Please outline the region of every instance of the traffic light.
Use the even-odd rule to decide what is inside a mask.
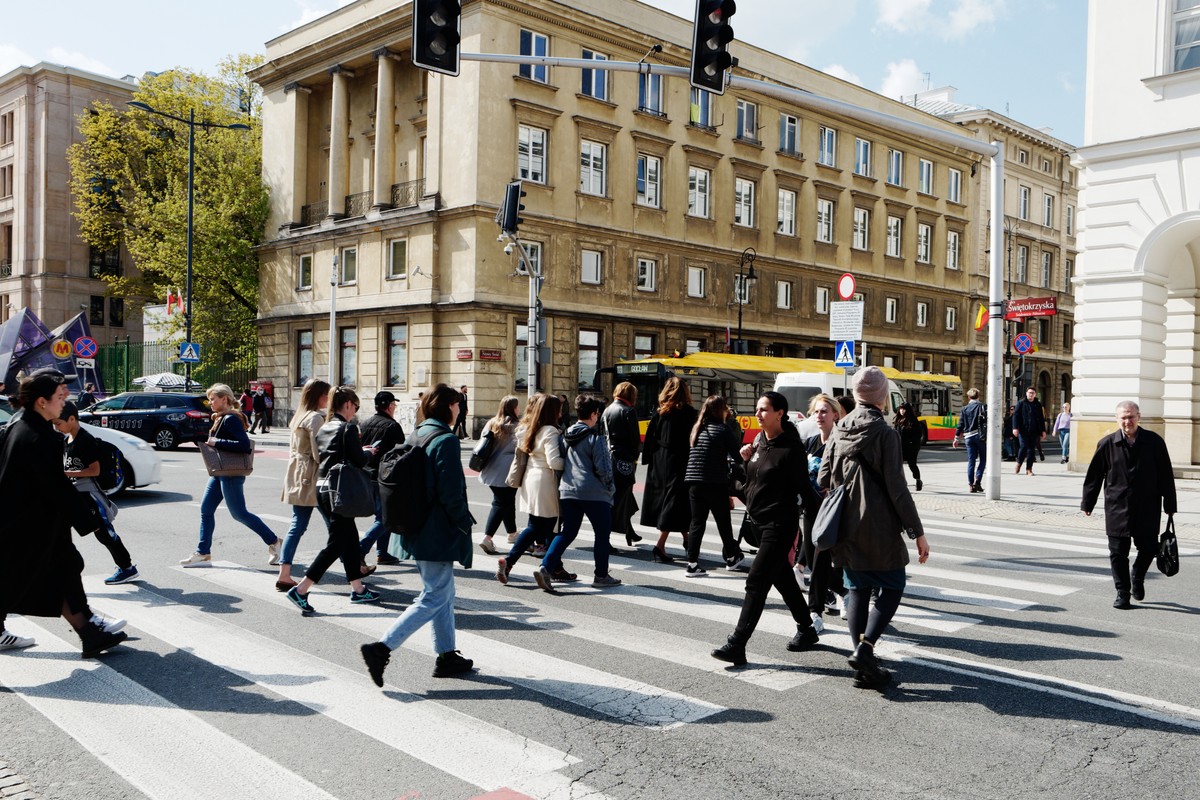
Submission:
[[[524,221],[519,215],[524,208],[521,200],[526,194],[522,189],[522,180],[517,180],[509,183],[506,187],[504,198],[496,219],[500,226],[503,233],[513,235],[517,234],[518,226]]]
[[[725,93],[725,71],[732,66],[733,60],[726,48],[735,36],[729,21],[736,11],[735,0],[697,0],[691,61],[690,85],[719,94]]]
[[[459,56],[461,9],[459,0],[415,0],[413,14],[413,29],[412,58],[414,65],[424,69],[454,76],[459,75]]]

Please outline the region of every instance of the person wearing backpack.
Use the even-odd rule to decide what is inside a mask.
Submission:
[[[382,687],[384,671],[390,660],[390,653],[426,624],[431,624],[433,649],[437,656],[432,677],[449,677],[471,671],[474,661],[463,657],[456,648],[454,612],[455,587],[453,566],[456,561],[466,568],[472,565],[471,527],[474,523],[468,504],[460,441],[451,431],[460,413],[461,394],[447,384],[438,384],[423,396],[421,406],[423,420],[409,437],[408,444],[421,447],[424,451],[426,497],[430,498],[429,512],[422,526],[415,533],[407,531],[393,537],[389,550],[402,559],[414,559],[423,584],[423,590],[378,641],[362,645],[361,653],[371,678],[377,686]]]
[[[362,441],[373,445],[375,449],[364,468],[375,489],[376,512],[374,522],[360,541],[360,551],[364,559],[374,546],[376,550],[376,564],[381,565],[394,565],[400,561],[387,552],[388,532],[383,521],[382,503],[377,481],[381,457],[406,439],[402,425],[393,418],[399,401],[392,392],[384,390],[377,393],[374,398],[375,414],[366,420],[361,427]]]
[[[107,497],[101,484],[102,460],[111,460],[113,456],[105,451],[105,443],[97,439],[80,424],[76,404],[66,401],[59,418],[54,421],[55,428],[67,438],[64,453],[64,470],[67,477],[72,479],[76,490],[88,496],[97,506],[105,524],[94,531],[95,538],[108,550],[117,568],[115,572],[103,581],[109,585],[122,584],[138,578],[139,574],[124,543],[116,532],[113,523],[118,511],[116,505]]]
[[[986,464],[987,407],[979,400],[980,392],[977,388],[972,388],[967,391],[968,404],[961,409],[959,421],[952,445],[956,448],[960,442],[964,442],[967,450],[967,470],[970,493],[979,493],[983,492],[981,483]]]

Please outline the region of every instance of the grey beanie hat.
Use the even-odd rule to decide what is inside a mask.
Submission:
[[[853,393],[857,401],[863,403],[882,408],[886,400],[888,389],[888,380],[885,374],[878,367],[870,366],[855,373],[853,380]]]

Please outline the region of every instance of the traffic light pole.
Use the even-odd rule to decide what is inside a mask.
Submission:
[[[519,250],[519,257],[529,277],[526,360],[527,374],[527,395],[530,399],[537,391],[538,355],[540,344],[538,337],[540,309],[539,295],[540,291],[541,275],[535,273],[524,246],[520,239],[513,235],[512,240]]]

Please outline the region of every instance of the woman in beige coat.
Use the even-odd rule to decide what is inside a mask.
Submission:
[[[289,424],[290,433],[290,455],[284,480],[281,500],[292,506],[291,526],[285,538],[280,558],[276,589],[284,593],[297,584],[291,577],[291,566],[299,541],[306,531],[314,509],[317,505],[317,487],[319,460],[319,449],[316,442],[316,433],[325,422],[325,411],[331,387],[329,383],[315,378],[308,380],[301,392],[300,403]]]
[[[562,452],[562,438],[558,426],[562,410],[561,400],[557,396],[539,393],[530,400],[524,417],[513,435],[517,442],[518,464],[522,454],[527,455],[527,464],[518,484],[518,498],[520,509],[529,513],[527,526],[518,536],[509,554],[498,561],[497,578],[504,585],[513,566],[535,540],[545,546],[554,532],[559,514],[559,479],[565,464]]]

